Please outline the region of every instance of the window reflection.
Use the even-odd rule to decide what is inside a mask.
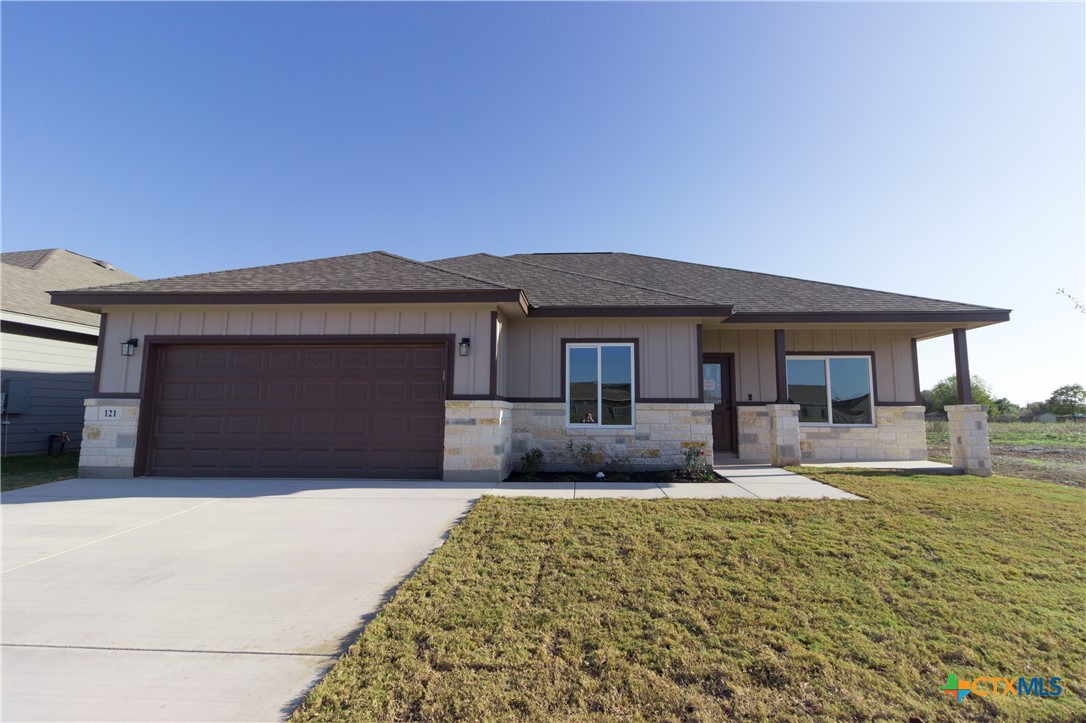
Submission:
[[[569,351],[568,383],[569,387],[569,422],[577,424],[582,423],[598,423],[596,417],[599,413],[598,348],[571,347]]]
[[[603,346],[601,350],[601,365],[602,375],[601,394],[602,406],[600,423],[606,425],[631,425],[633,417],[632,412],[632,348],[628,346]]]
[[[721,404],[723,400],[721,387],[722,377],[721,364],[717,363],[703,364],[703,401],[706,403],[717,404]]]
[[[828,421],[827,391],[824,360],[819,359],[789,359],[786,364],[789,402],[800,405],[799,422],[817,423]]]
[[[832,396],[833,422],[840,424],[872,424],[871,390],[870,385],[869,360],[865,358],[831,358],[829,361]]]

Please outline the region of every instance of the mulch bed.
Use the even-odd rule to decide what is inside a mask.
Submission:
[[[547,483],[568,482],[607,482],[622,483],[629,482],[648,483],[671,482],[695,482],[718,481],[720,479],[708,480],[690,480],[684,479],[679,475],[677,470],[655,470],[651,471],[635,471],[627,473],[606,473],[604,478],[597,478],[594,473],[587,476],[583,473],[574,471],[558,472],[538,472],[533,479],[528,479],[519,472],[514,472],[504,481],[513,482],[523,482],[527,481]]]

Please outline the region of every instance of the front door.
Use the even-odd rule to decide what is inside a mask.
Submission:
[[[733,354],[705,354],[703,358],[703,402],[714,404],[712,414],[713,442],[713,452],[736,453],[735,431],[736,427],[736,412],[734,398]]]

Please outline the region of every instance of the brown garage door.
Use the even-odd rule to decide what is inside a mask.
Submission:
[[[371,345],[359,346],[169,346],[160,348],[154,365],[153,400],[146,442],[147,473],[161,476],[435,478],[442,476],[445,350],[443,345]]]

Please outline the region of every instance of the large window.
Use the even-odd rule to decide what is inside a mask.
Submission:
[[[630,343],[569,343],[566,348],[566,378],[567,424],[578,426],[634,426],[634,346]]]
[[[799,418],[800,423],[847,425],[870,425],[874,423],[873,408],[871,361],[869,356],[790,356],[787,360],[787,379],[789,402],[800,405]]]

